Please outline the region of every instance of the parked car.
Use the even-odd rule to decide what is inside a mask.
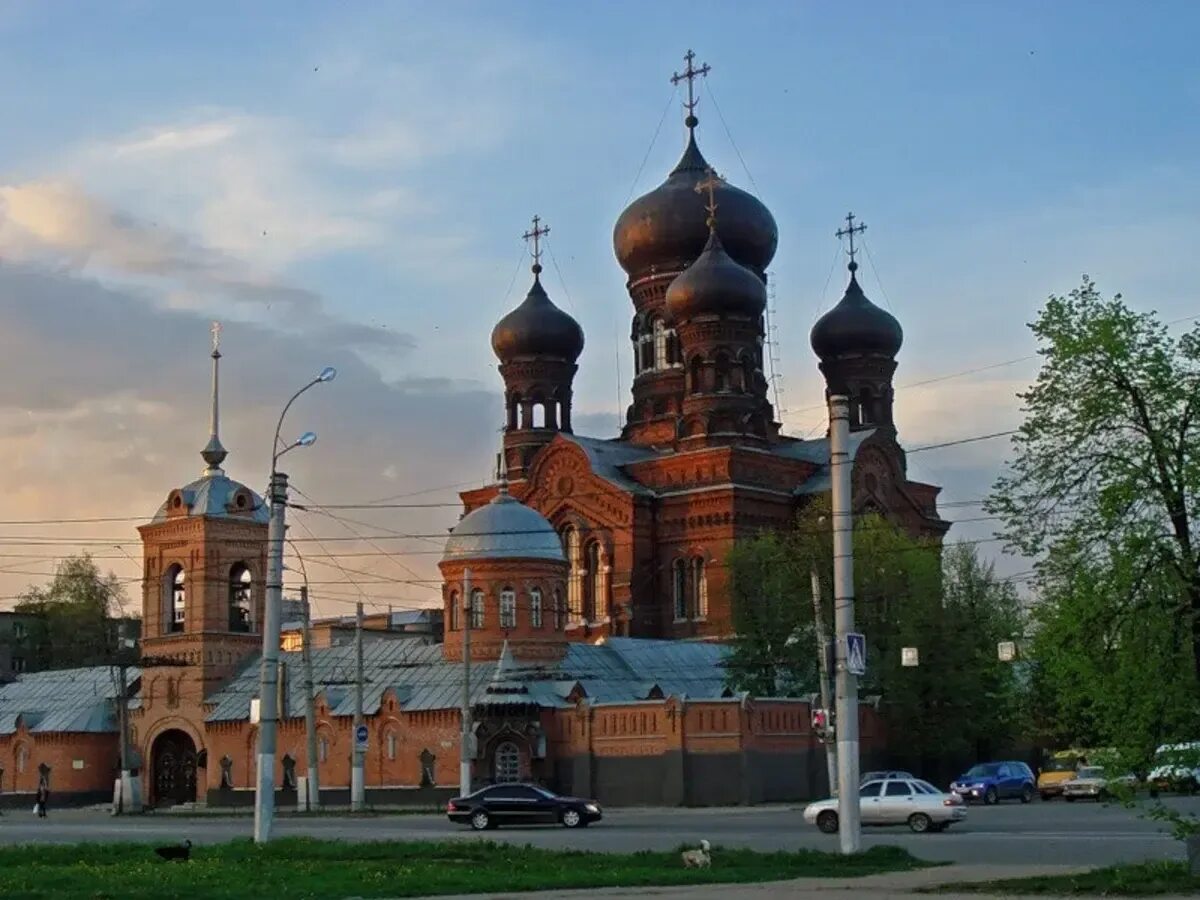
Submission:
[[[901,779],[916,780],[916,776],[906,771],[896,770],[888,770],[884,771],[871,771],[860,776],[860,786],[871,781],[891,779]]]
[[[859,788],[861,823],[866,826],[908,825],[911,830],[918,833],[943,831],[953,823],[963,821],[966,816],[965,804],[959,797],[939,791],[936,787],[920,779],[888,779],[868,781]],[[838,829],[838,799],[832,798],[809,804],[802,813],[806,823],[813,824],[824,833],[836,833]]]
[[[1083,751],[1067,750],[1049,754],[1037,776],[1036,787],[1042,800],[1049,800],[1056,796],[1064,795],[1064,785],[1074,778],[1081,765],[1085,764],[1086,756]]]
[[[1147,782],[1152,791],[1177,791],[1189,793],[1195,792],[1200,785],[1200,741],[1162,745],[1156,750],[1154,758],[1154,767],[1147,776]]]
[[[979,800],[989,805],[996,804],[1002,799],[1019,799],[1024,803],[1029,803],[1033,798],[1035,787],[1035,777],[1026,763],[1015,761],[1004,761],[977,764],[949,785],[952,792],[967,801]]]
[[[502,825],[560,824],[568,828],[580,828],[602,819],[602,809],[595,801],[558,795],[542,786],[517,783],[509,783],[485,787],[467,796],[450,799],[446,813],[451,822],[470,825],[474,830],[484,830]]]

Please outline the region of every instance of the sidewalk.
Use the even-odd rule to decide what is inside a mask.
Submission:
[[[1057,866],[954,865],[899,873],[889,873],[858,878],[802,879],[789,881],[754,884],[717,884],[683,887],[648,887],[592,889],[548,892],[479,894],[443,896],[437,900],[534,900],[552,897],[556,900],[591,900],[595,898],[652,898],[656,900],[792,900],[796,898],[820,898],[838,900],[868,896],[876,900],[909,900],[923,896],[935,900],[996,900],[996,895],[970,894],[919,894],[920,890],[950,883],[983,882],[1001,879],[1067,874],[1084,871],[1089,867]],[[1157,900],[1189,900],[1183,896],[1163,896]]]

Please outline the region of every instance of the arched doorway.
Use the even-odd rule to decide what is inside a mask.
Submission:
[[[157,737],[152,746],[153,799],[156,805],[170,805],[195,802],[197,787],[197,750],[191,737],[181,730],[167,730]]]
[[[516,743],[509,741],[504,741],[497,746],[494,753],[494,760],[493,769],[495,782],[499,783],[520,781],[522,776],[520,751]]]

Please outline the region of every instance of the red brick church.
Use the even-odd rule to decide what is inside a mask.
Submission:
[[[787,526],[810,499],[828,491],[829,443],[783,436],[768,397],[764,355],[767,269],[779,244],[775,221],[762,201],[714,176],[697,143],[697,118],[690,102],[683,156],[661,185],[628,206],[614,226],[614,253],[628,277],[635,370],[626,423],[616,439],[583,437],[572,432],[572,384],[585,338],[577,322],[553,304],[541,283],[535,219],[533,282],[524,301],[494,327],[491,344],[500,362],[507,416],[498,484],[462,494],[465,515],[449,534],[442,562],[445,641],[378,641],[366,653],[367,791],[371,804],[443,797],[457,788],[464,628],[472,629],[471,750],[476,781],[530,779],[613,803],[745,803],[813,796],[823,790],[824,769],[805,701],[749,697],[730,688],[723,675],[721,639],[731,635],[730,593],[724,560],[735,540]],[[217,418],[217,351],[213,351],[213,425],[200,478],[170,492],[151,522],[140,529],[144,547],[142,667],[130,671],[130,735],[150,803],[244,804],[252,801],[268,520],[262,497],[226,475]],[[893,420],[893,377],[903,334],[896,320],[864,297],[852,263],[846,295],[814,325],[811,339],[830,392],[850,396],[856,451],[852,497],[858,509],[879,511],[916,534],[940,537],[949,526],[936,512],[938,488],[909,480]],[[0,688],[0,795],[23,799],[44,780],[59,797],[110,797],[117,758],[117,684],[104,667],[24,676]],[[326,801],[345,801],[350,780],[353,647],[314,648],[319,766]],[[296,775],[307,768],[299,653],[282,655],[276,782],[282,804],[295,801]],[[877,718],[864,707],[862,727],[866,758],[880,747]]]

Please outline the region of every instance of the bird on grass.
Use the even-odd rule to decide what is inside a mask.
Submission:
[[[155,848],[155,853],[163,860],[179,862],[189,861],[192,843],[189,838],[181,844]]]

